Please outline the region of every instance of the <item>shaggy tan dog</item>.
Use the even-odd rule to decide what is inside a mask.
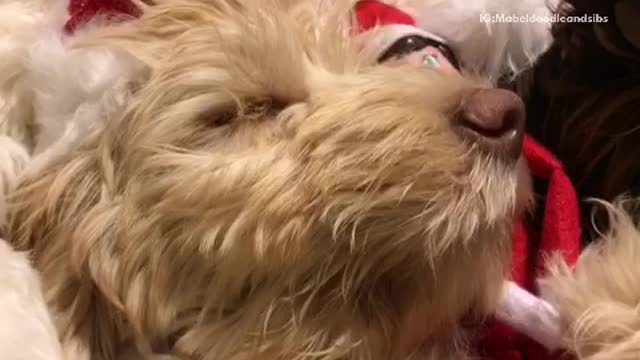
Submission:
[[[511,220],[518,211],[516,163],[522,140],[522,103],[510,93],[489,89],[484,83],[423,68],[379,66],[363,57],[351,35],[350,1],[341,10],[318,1],[271,0],[221,1],[167,0],[145,9],[141,18],[99,33],[87,44],[121,48],[144,65],[144,71],[130,85],[126,109],[110,118],[102,131],[76,151],[59,159],[52,167],[23,181],[14,196],[7,235],[18,250],[29,250],[43,277],[45,296],[53,313],[67,359],[204,359],[210,360],[405,359],[466,359],[461,320],[489,315],[497,307],[509,268]],[[577,303],[575,314],[568,312],[570,295],[562,290],[582,283],[559,271],[551,290],[569,322],[587,311]]]
[[[20,186],[10,224],[10,237],[20,250],[31,250],[37,268],[42,271],[46,297],[55,310],[62,341],[69,358],[115,359],[122,348],[133,348],[144,356],[152,354],[205,359],[380,359],[392,357],[458,358],[459,323],[464,314],[486,315],[495,308],[508,267],[516,182],[515,159],[507,150],[518,152],[522,129],[513,129],[515,147],[468,146],[454,130],[453,119],[471,90],[484,85],[423,68],[372,66],[361,58],[350,40],[350,3],[340,12],[309,1],[171,1],[147,8],[141,19],[110,30],[95,41],[119,46],[147,65],[149,71],[139,81],[127,110],[107,124],[100,136],[48,171]],[[518,105],[509,94],[488,92],[490,96]]]

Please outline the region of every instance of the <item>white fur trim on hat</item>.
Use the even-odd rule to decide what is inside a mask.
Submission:
[[[553,39],[550,32],[551,22],[487,22],[486,15],[523,16],[531,15],[540,18],[552,16],[552,10],[557,4],[557,0],[387,0],[386,3],[396,6],[414,16],[420,28],[447,40],[463,67],[494,79],[507,75],[516,73],[531,65],[548,47]],[[485,17],[482,21],[481,16]]]

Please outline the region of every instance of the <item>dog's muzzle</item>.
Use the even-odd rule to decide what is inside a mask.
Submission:
[[[520,157],[524,140],[526,115],[524,103],[519,96],[510,91],[499,89],[476,89],[470,91],[463,96],[460,110],[453,120],[453,126],[457,134],[467,141],[478,146],[483,150],[492,154],[509,159],[516,160]]]

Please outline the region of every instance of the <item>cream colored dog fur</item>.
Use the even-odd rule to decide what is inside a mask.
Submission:
[[[44,297],[58,331],[54,334],[39,294],[39,279],[22,254],[6,247],[0,255],[8,269],[0,268],[0,304],[8,314],[0,329],[0,354],[9,359],[61,359],[80,359],[453,359],[466,359],[465,334],[459,324],[466,315],[487,316],[495,311],[508,270],[516,181],[515,164],[474,151],[461,142],[448,125],[465,90],[489,85],[476,79],[449,78],[429,69],[381,67],[362,57],[350,35],[349,3],[343,7],[312,1],[232,1],[166,0],[145,9],[141,19],[90,33],[80,50],[62,58],[78,65],[87,60],[123,68],[125,72],[79,72],[78,83],[57,77],[71,100],[88,105],[52,106],[25,78],[43,86],[61,74],[58,67],[39,73],[17,60],[15,68],[23,72],[0,84],[3,99],[25,99],[24,94],[34,94],[34,114],[2,114],[3,123],[13,147],[3,147],[16,162],[15,173],[30,165],[20,183],[7,181],[12,196],[5,235],[17,250],[27,251],[42,276]],[[566,347],[586,359],[634,358],[638,353],[640,286],[640,237],[629,220],[618,213],[617,231],[602,246],[586,252],[574,273],[559,264],[544,287],[566,322]],[[32,149],[59,149],[49,152],[16,150],[27,143],[30,121],[50,112],[62,131],[49,139],[36,135]],[[16,347],[21,339],[34,345]]]

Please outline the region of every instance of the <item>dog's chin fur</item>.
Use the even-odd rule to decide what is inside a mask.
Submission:
[[[24,181],[16,190],[7,235],[19,250],[29,250],[43,277],[46,299],[56,314],[56,322],[67,358],[115,359],[125,348],[143,358],[153,355],[207,359],[377,359],[400,358],[455,359],[464,357],[459,321],[467,314],[486,315],[494,310],[509,268],[511,221],[515,210],[516,162],[481,153],[458,138],[448,125],[465,90],[486,86],[478,81],[442,75],[429,69],[379,67],[363,62],[350,40],[350,3],[340,10],[318,1],[228,1],[168,0],[144,9],[142,18],[94,34],[83,46],[117,49],[142,65],[123,110],[110,115],[98,137]]]

